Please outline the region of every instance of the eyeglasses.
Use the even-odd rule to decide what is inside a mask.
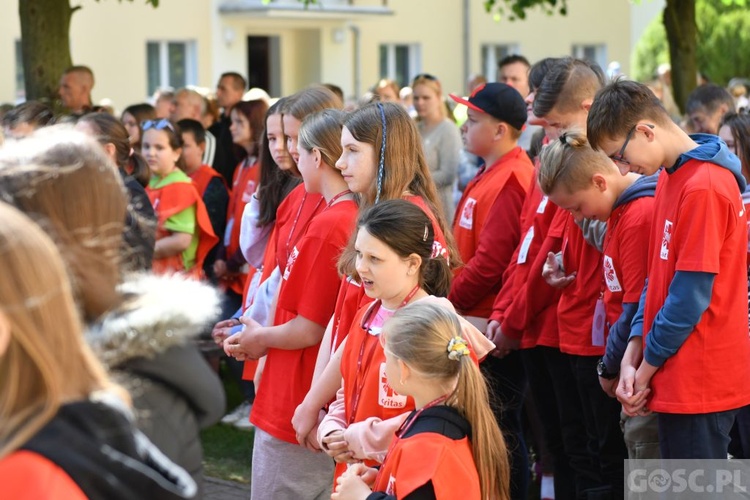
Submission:
[[[167,128],[174,132],[174,127],[168,119],[161,119],[159,120],[147,120],[142,122],[141,125],[142,130],[145,131],[153,128],[157,130],[162,130]]]
[[[438,78],[433,75],[426,73],[422,73],[417,75],[413,78],[413,81],[416,81],[420,79],[425,79],[433,81],[438,81]]]
[[[614,162],[619,163],[625,165],[630,165],[630,162],[623,157],[626,148],[634,133],[636,129],[636,124],[630,130],[627,135],[625,140],[621,148],[618,153],[608,157]]]

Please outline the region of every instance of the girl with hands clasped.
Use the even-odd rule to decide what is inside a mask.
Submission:
[[[380,339],[385,357],[384,369],[388,382],[396,392],[414,398],[415,408],[398,429],[382,466],[378,472],[361,464],[350,467],[338,480],[332,500],[366,499],[454,498],[475,499],[509,499],[509,466],[506,445],[489,406],[487,388],[477,365],[470,359],[468,343],[461,333],[462,327],[456,314],[437,304],[420,302],[400,309],[385,323]]]
[[[319,445],[337,462],[337,476],[344,472],[346,463],[364,460],[370,466],[382,461],[394,431],[414,405],[413,399],[396,392],[385,381],[385,358],[379,338],[384,322],[400,308],[415,302],[436,303],[452,312],[453,308],[447,299],[435,297],[445,295],[450,287],[451,272],[445,257],[432,257],[434,230],[430,219],[420,207],[406,200],[388,200],[375,205],[361,217],[355,243],[356,259],[356,279],[375,302],[359,308],[344,344],[334,358],[335,366],[340,367],[340,388],[318,430]],[[493,348],[492,344],[468,323],[462,321],[461,326],[471,339],[476,351],[482,356]]]

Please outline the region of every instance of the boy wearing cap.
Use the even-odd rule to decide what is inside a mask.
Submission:
[[[526,106],[519,92],[504,83],[489,83],[476,88],[467,100],[451,94],[451,98],[468,107],[468,117],[461,129],[466,150],[484,159],[484,165],[465,189],[454,216],[453,231],[464,266],[458,270],[451,287],[449,298],[459,312],[484,333],[491,314],[494,300],[502,285],[503,274],[520,239],[520,212],[534,173],[533,165],[524,150],[516,145],[527,118]],[[528,483],[526,449],[521,430],[520,413],[525,383],[525,376],[518,351],[500,359],[489,355],[482,364],[483,371],[490,381],[496,401],[502,406],[502,414],[496,413],[496,418],[510,440],[512,498],[523,497]]]
[[[750,403],[750,343],[745,295],[747,238],[745,209],[740,194],[746,188],[739,161],[716,136],[704,134],[688,135],[673,122],[663,107],[646,86],[635,82],[617,80],[598,93],[588,115],[587,128],[591,145],[607,154],[618,166],[621,172],[654,173],[664,165],[657,186],[648,253],[648,277],[632,327],[616,393],[629,415],[657,412],[660,451],[664,459],[726,459],[730,430],[738,408]]]

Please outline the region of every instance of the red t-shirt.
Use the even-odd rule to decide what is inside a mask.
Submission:
[[[647,274],[648,252],[648,240],[652,223],[654,200],[653,196],[645,196],[631,201],[619,206],[612,212],[608,221],[603,250],[604,299],[607,322],[609,326],[615,323],[622,314],[622,303],[638,303],[641,295]]]
[[[516,147],[474,178],[467,186],[455,212],[453,231],[464,266],[457,271],[448,298],[463,315],[490,318],[495,297],[502,287],[502,276],[520,239],[520,212],[534,172],[533,166],[524,149]]]
[[[643,326],[644,338],[649,335],[654,318],[666,300],[669,287],[676,271],[702,272],[715,274],[711,300],[701,319],[679,350],[665,362],[652,379],[650,409],[667,413],[698,414],[723,411],[750,404],[750,339],[748,335],[747,264],[743,257],[747,252],[747,220],[737,183],[731,172],[713,164],[690,159],[672,174],[662,173],[657,184],[653,222],[649,247],[649,276]]]
[[[225,259],[228,259],[239,251],[239,241],[241,222],[245,205],[250,201],[256,189],[259,179],[260,167],[258,161],[251,165],[245,160],[235,169],[232,187],[230,194],[227,212],[227,223],[224,238],[224,244],[226,251]],[[247,272],[241,272],[222,278],[222,284],[240,295],[243,294]]]
[[[597,304],[602,294],[602,254],[595,248],[584,240],[583,233],[569,212],[560,210],[553,225],[563,225],[562,244],[563,265],[566,274],[577,273],[575,279],[562,290],[557,310],[560,352],[581,356],[600,356],[604,354],[606,342],[606,334],[603,316],[599,326],[600,335],[596,336],[592,331]]]
[[[504,334],[510,338],[521,339],[520,348],[525,349],[541,345],[558,348],[559,342],[557,331],[557,303],[559,299],[559,291],[551,288],[537,279],[541,276],[543,261],[535,263],[558,207],[547,199],[536,182],[532,182],[522,209],[521,220],[521,240],[515,251],[505,277],[502,289],[495,300],[491,319],[500,322]],[[535,291],[543,291],[552,293],[527,293],[528,283],[535,283]],[[531,308],[535,311],[532,315]]]
[[[325,208],[325,199],[319,194],[307,193],[304,188],[304,184],[300,184],[292,190],[279,206],[277,210],[276,230],[274,240],[269,240],[269,244],[274,243],[276,250],[276,262],[283,273],[292,250],[296,244],[305,233],[313,218]]]
[[[293,248],[282,275],[274,325],[285,324],[299,315],[325,328],[334,310],[339,281],[337,262],[353,231],[358,210],[355,201],[343,200],[324,210],[312,220],[305,234]],[[293,350],[269,349],[263,374],[251,415],[251,423],[278,439],[297,444],[291,421],[294,411],[309,390],[319,347],[318,343],[306,348]]]
[[[45,500],[49,499],[62,500],[84,500],[88,498],[81,489],[65,471],[56,464],[45,457],[30,451],[21,450],[14,452],[0,460],[0,486],[2,484],[3,498],[19,500]]]

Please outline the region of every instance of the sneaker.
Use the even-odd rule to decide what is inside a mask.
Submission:
[[[250,421],[249,416],[249,412],[244,418],[238,420],[232,424],[236,429],[244,431],[250,431],[254,429],[254,425]]]
[[[221,423],[227,425],[231,425],[242,419],[247,420],[249,419],[250,410],[252,406],[249,401],[244,401],[238,406],[233,410],[226,415],[221,419]]]

